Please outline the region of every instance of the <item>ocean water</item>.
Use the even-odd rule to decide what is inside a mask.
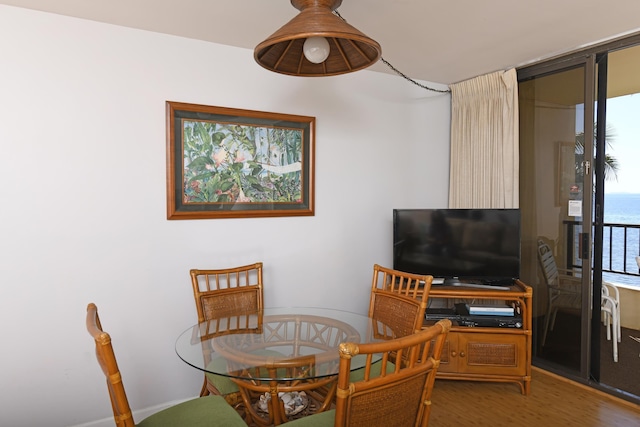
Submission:
[[[610,258],[612,270],[625,271],[637,274],[639,270],[635,258],[640,255],[640,228],[627,228],[626,240],[627,248],[626,267],[624,263],[624,249],[625,239],[624,228],[614,228],[610,230],[605,226],[603,238],[603,268],[608,268]],[[604,223],[625,224],[640,226],[640,194],[618,193],[605,194],[604,217]],[[609,273],[603,273],[603,278],[608,281],[640,286],[640,277]]]

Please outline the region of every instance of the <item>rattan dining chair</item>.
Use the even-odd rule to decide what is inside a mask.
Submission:
[[[190,270],[191,279],[198,318],[198,323],[217,318],[250,312],[255,312],[263,309],[263,264],[259,262],[254,264],[222,269]],[[230,404],[235,405],[241,401],[238,387],[230,378],[206,372],[204,382],[200,395],[204,396],[209,394],[222,395]],[[223,358],[216,358],[210,363],[219,364],[227,364]]]
[[[419,275],[386,268],[374,263],[368,316],[372,319],[374,335],[378,338],[388,339],[406,336],[419,331],[422,327],[424,319],[428,296],[432,283],[433,277],[428,275]],[[351,371],[351,381],[357,381],[363,377],[364,369],[360,368]],[[374,376],[380,372],[380,364],[373,364]],[[390,360],[395,361],[395,357],[393,354]],[[356,356],[358,360],[362,356]]]
[[[361,427],[383,426],[387,427],[428,426],[431,409],[431,398],[437,370],[444,345],[451,323],[447,318],[425,329],[409,336],[368,344],[344,343],[340,344],[340,368],[338,378],[338,386],[335,409],[296,420],[283,424],[288,427],[318,427],[322,426],[351,427]],[[367,359],[364,378],[355,382],[350,380],[351,359],[356,355],[365,355]],[[391,372],[387,369],[392,354],[397,354],[403,362],[394,364]],[[371,374],[374,363],[382,363],[382,373],[377,376]],[[372,362],[374,354],[382,355],[381,362]]]
[[[386,336],[400,337],[409,335],[421,329],[427,304],[428,297],[433,279],[431,275],[419,275],[386,268],[375,263],[370,296],[369,316],[390,327],[392,331],[384,330],[378,332]]]
[[[209,396],[193,399],[165,409],[146,418],[138,424],[134,423],[133,413],[130,408],[113,348],[110,335],[103,331],[98,314],[98,310],[95,304],[91,303],[87,306],[86,326],[88,331],[95,341],[97,359],[106,377],[116,427],[131,427],[135,426],[144,427],[225,426],[247,426],[241,416],[220,396]]]

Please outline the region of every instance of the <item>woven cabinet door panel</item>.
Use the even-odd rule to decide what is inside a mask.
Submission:
[[[524,375],[526,371],[526,338],[522,335],[518,335],[471,333],[457,333],[458,343],[458,372],[463,373],[514,375]]]

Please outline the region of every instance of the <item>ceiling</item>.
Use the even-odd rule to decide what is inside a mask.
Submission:
[[[344,0],[338,11],[346,21],[381,44],[383,58],[404,74],[414,79],[445,84],[453,83],[491,72],[527,64],[640,30],[640,0],[547,0],[525,1],[501,0]],[[288,0],[17,0],[0,0],[0,4],[9,5],[223,44],[252,49],[298,13]],[[393,73],[383,62],[377,62],[369,70]]]

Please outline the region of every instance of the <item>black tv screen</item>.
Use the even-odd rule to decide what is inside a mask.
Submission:
[[[520,211],[516,209],[393,209],[393,267],[398,270],[420,274],[428,274],[436,278],[465,280],[487,284],[509,284],[520,275]]]

